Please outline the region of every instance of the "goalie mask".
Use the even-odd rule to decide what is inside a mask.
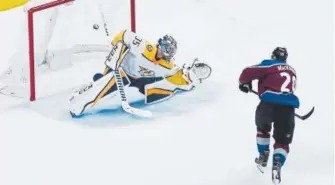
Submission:
[[[164,37],[159,39],[158,42],[158,46],[161,51],[163,54],[165,59],[170,62],[172,58],[173,58],[176,53],[177,49],[177,43],[175,39],[172,36],[166,35]]]

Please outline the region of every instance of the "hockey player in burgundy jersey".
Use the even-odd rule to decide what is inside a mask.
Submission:
[[[260,100],[260,102],[256,110],[255,120],[257,128],[257,144],[259,155],[255,160],[259,168],[266,167],[270,151],[270,134],[272,127],[272,122],[274,127],[273,136],[275,142],[273,146],[274,150],[273,153],[272,176],[274,183],[280,183],[281,180],[280,173],[281,168],[284,164],[289,151],[289,145],[292,141],[295,125],[295,108],[299,108],[299,99],[294,93],[297,78],[295,70],[285,62],[288,56],[286,48],[276,47],[272,53],[271,60],[263,60],[260,64],[251,66],[244,69],[239,78],[239,88],[241,91],[247,93],[252,91],[252,80],[258,80],[258,93]]]

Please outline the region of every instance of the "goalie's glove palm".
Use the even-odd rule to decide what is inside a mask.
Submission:
[[[190,82],[194,83],[198,83],[198,84],[203,82],[203,80],[207,79],[211,74],[212,69],[206,63],[200,62],[199,61],[197,57],[196,59],[194,59],[192,63],[185,63],[183,66],[183,74],[188,77],[187,78]]]

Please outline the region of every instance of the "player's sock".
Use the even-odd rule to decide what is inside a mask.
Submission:
[[[276,165],[274,164],[279,163],[281,167],[282,166],[283,166],[286,160],[286,158],[289,152],[289,145],[287,145],[281,144],[276,142],[273,147],[274,147],[273,156],[273,165]]]
[[[261,167],[266,167],[267,165],[269,155],[270,151],[269,150],[270,138],[270,134],[268,133],[264,133],[260,131],[258,131],[257,134],[257,146],[259,154],[259,157],[254,159],[257,165],[258,163],[258,167],[263,166]],[[263,170],[259,169],[263,172]]]
[[[264,133],[260,131],[258,131],[257,134],[257,145],[258,151],[260,155],[264,156],[266,151],[269,151],[270,138],[270,134],[268,133]]]

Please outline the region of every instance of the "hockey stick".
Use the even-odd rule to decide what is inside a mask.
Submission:
[[[101,16],[102,22],[104,23],[104,27],[106,35],[107,36],[109,36],[109,30],[108,32],[107,22],[106,22],[104,14],[102,10],[101,4],[99,4],[99,9]]]
[[[145,117],[148,118],[152,117],[152,112],[145,110],[140,109],[130,106],[127,100],[127,97],[124,89],[124,85],[120,73],[119,69],[115,69],[117,70],[114,70],[116,79],[117,88],[120,94],[121,98],[121,103],[123,110],[131,114],[136,115],[141,117]]]
[[[128,102],[126,93],[124,88],[124,84],[120,73],[120,66],[116,66],[114,72],[116,80],[117,90],[119,92],[121,100],[121,103],[122,109],[126,112],[140,117],[144,117],[148,118],[152,117],[152,112],[145,110],[140,109],[130,106]],[[126,50],[118,60],[117,62],[118,64],[120,60],[121,62],[129,50],[130,49]],[[107,57],[105,63],[108,61],[113,54],[111,53],[114,53],[114,49],[112,49],[110,53]]]
[[[152,112],[145,110],[140,109],[130,106],[128,102],[126,93],[124,88],[124,84],[122,78],[120,74],[120,68],[121,62],[124,58],[129,50],[129,48],[128,48],[121,54],[122,56],[118,58],[118,59],[116,63],[120,65],[116,65],[114,72],[116,80],[117,90],[119,92],[121,100],[121,105],[124,111],[131,114],[136,115],[140,117],[144,117],[148,118],[152,117]],[[107,57],[105,63],[109,60],[110,60],[114,53],[114,48],[113,48]]]
[[[313,107],[307,114],[303,115],[299,115],[295,113],[295,116],[300,119],[302,120],[306,120],[307,119],[313,114],[314,110],[314,105]],[[258,95],[258,92],[257,92],[253,90],[251,90],[251,92],[257,95]]]
[[[123,110],[128,113],[139,116],[140,117],[144,117],[148,118],[152,117],[152,112],[145,110],[140,109],[130,106],[128,102],[126,93],[125,92],[124,85],[120,72],[119,66],[115,68],[114,72],[116,80],[117,90],[120,94],[121,100],[121,105]],[[101,18],[103,23],[104,23],[104,27],[106,35],[107,36],[109,36],[108,26],[106,21],[105,18],[104,14],[102,10],[101,5],[99,5],[99,10],[101,14]],[[105,63],[109,60],[112,55],[113,51],[114,53],[113,49],[112,49],[106,59]],[[119,58],[119,61],[122,61],[125,55],[124,53],[123,56]],[[125,53],[127,52],[126,50]]]

